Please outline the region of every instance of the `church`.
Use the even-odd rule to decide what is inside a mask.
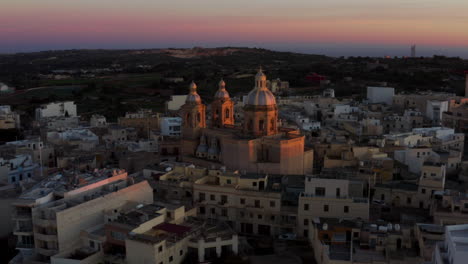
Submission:
[[[238,170],[244,173],[251,173],[293,175],[301,175],[312,172],[313,166],[313,150],[305,148],[305,138],[298,130],[279,127],[278,122],[278,109],[275,97],[267,86],[267,78],[260,68],[255,77],[255,87],[248,95],[243,109],[244,113],[244,121],[236,123],[234,119],[234,103],[231,99],[227,90],[225,82],[221,80],[213,101],[211,104],[210,119],[207,126],[206,107],[198,93],[196,84],[192,82],[189,87],[190,91],[179,113],[183,120],[182,127],[182,157],[183,161],[210,168],[218,168],[225,167],[230,170]]]

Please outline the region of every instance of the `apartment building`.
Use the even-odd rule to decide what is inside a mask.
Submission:
[[[432,261],[433,264],[443,264],[447,263],[454,264],[463,264],[467,262],[468,256],[468,227],[467,223],[462,225],[445,226],[445,238],[443,243],[438,244],[434,253]]]
[[[127,173],[119,170],[99,170],[92,173],[83,173],[77,174],[73,171],[67,171],[57,174],[52,175],[36,184],[30,189],[25,191],[12,203],[13,211],[12,219],[14,227],[13,232],[17,239],[16,249],[20,252],[16,259],[26,259],[34,256],[34,246],[33,217],[32,210],[36,207],[66,197],[71,197],[93,188],[101,186],[105,184],[121,180],[127,178]]]
[[[20,115],[15,112],[11,110],[11,106],[7,105],[1,105],[0,108],[0,129],[16,129],[20,128]]]
[[[304,192],[299,196],[298,215],[298,234],[307,238],[309,230],[308,227],[311,221],[317,217],[355,219],[359,218],[365,220],[369,219],[369,200],[364,195],[365,182],[351,179],[344,175],[330,173],[310,176],[306,176]]]
[[[35,110],[36,120],[40,120],[44,118],[55,117],[76,117],[77,115],[77,109],[76,104],[72,101],[64,101],[66,102],[61,102],[45,104],[40,106],[40,107]]]
[[[280,178],[269,175],[244,174],[215,171],[210,171],[207,175],[193,182],[193,196],[194,202],[198,207],[198,216],[207,219],[218,219],[226,221],[235,230],[240,233],[255,235],[275,236],[284,233],[296,232],[297,216],[297,207],[284,205],[282,197],[283,189]]]
[[[99,184],[86,186],[84,190],[77,190],[78,194],[73,192],[69,193],[61,199],[36,206],[32,210],[32,218],[35,252],[35,261],[49,262],[51,257],[57,254],[70,251],[74,249],[80,245],[80,233],[84,230],[104,223],[105,219],[105,212],[109,210],[118,210],[130,202],[148,204],[153,202],[153,191],[147,181],[137,182],[125,176],[124,178],[101,185]]]

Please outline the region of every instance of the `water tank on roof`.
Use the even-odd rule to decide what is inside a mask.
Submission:
[[[325,223],[322,225],[322,229],[326,231],[327,229],[328,231],[328,225],[329,224]]]
[[[388,231],[392,231],[393,227],[394,226],[390,223],[388,223],[387,226]]]

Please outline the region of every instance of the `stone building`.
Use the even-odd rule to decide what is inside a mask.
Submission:
[[[207,127],[206,114],[206,108],[197,92],[197,87],[193,82],[190,86],[190,93],[187,97],[186,102],[181,108],[179,112],[183,120],[182,129],[182,161],[191,162],[198,165],[219,168],[225,165],[228,169],[259,173],[302,175],[312,171],[313,159],[313,151],[305,148],[305,137],[297,130],[279,127],[278,116],[278,109],[275,97],[267,87],[267,78],[260,69],[255,78],[255,87],[248,95],[243,109],[244,119],[240,124],[236,124],[234,119],[235,115],[233,105],[226,90],[224,81],[220,81],[220,87],[211,106],[211,123]]]

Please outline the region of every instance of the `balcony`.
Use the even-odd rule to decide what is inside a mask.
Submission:
[[[16,245],[16,249],[32,249],[34,248],[34,244],[29,244],[17,243]]]
[[[35,233],[34,235],[36,239],[43,241],[51,242],[52,241],[57,241],[57,235],[55,234],[47,234]]]
[[[56,227],[56,221],[54,220],[38,218],[34,219],[34,224],[40,227]]]
[[[33,230],[32,225],[30,226],[24,226],[16,227],[13,232],[14,232],[15,235],[20,235],[17,233],[23,233],[21,234],[27,233],[27,235],[31,235],[33,232]]]
[[[58,253],[58,250],[56,249],[51,249],[39,248],[39,247],[34,250],[39,254],[46,256],[52,256]]]

